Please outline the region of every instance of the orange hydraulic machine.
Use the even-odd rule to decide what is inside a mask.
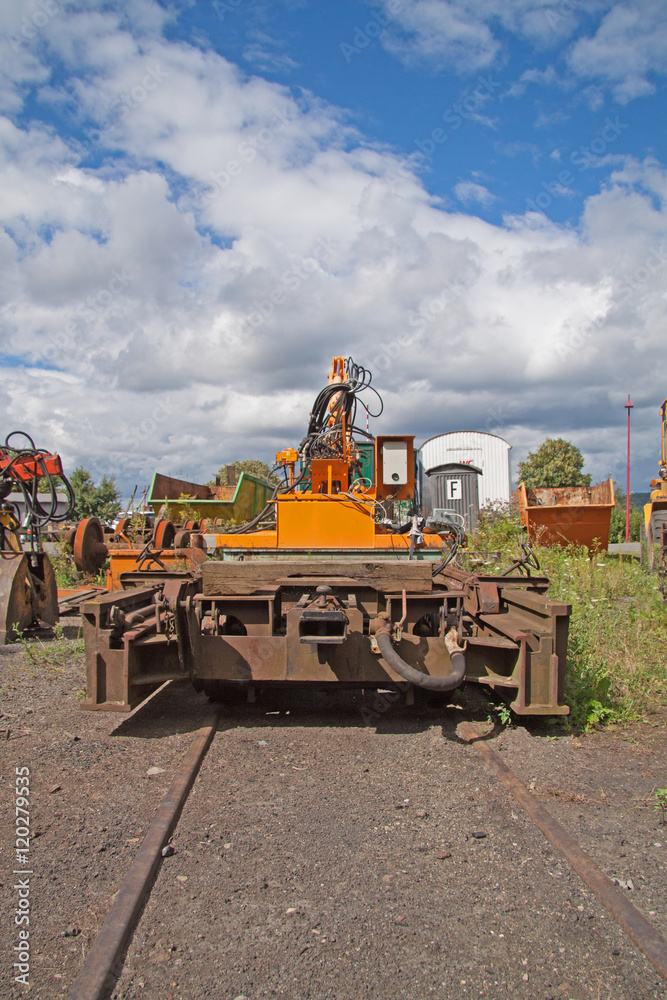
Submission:
[[[87,663],[87,695],[83,708],[129,711],[166,679],[189,677],[197,688],[222,699],[241,688],[254,698],[257,688],[301,683],[382,688],[403,685],[447,693],[467,680],[500,692],[518,714],[564,714],[563,691],[569,606],[548,598],[548,579],[530,575],[531,555],[517,561],[503,577],[481,576],[462,571],[453,563],[464,536],[427,531],[417,497],[413,435],[372,436],[363,414],[379,417],[383,403],[371,383],[371,373],[350,358],[335,357],[327,383],[313,403],[306,435],[298,446],[278,453],[276,469],[282,477],[266,507],[246,524],[221,534],[204,533],[207,557],[196,566],[159,563],[160,555],[143,548],[140,567],[130,552],[110,551],[111,575],[116,590],[82,605]]]
[[[51,627],[58,621],[58,600],[56,579],[52,564],[41,546],[40,533],[47,525],[66,520],[73,510],[74,496],[70,485],[64,474],[60,457],[37,448],[29,435],[23,432],[11,432],[0,447],[0,646],[13,641],[27,628],[40,622]],[[60,509],[56,483],[64,490],[67,498],[64,509]],[[48,492],[39,489],[46,484]]]
[[[661,457],[659,465],[659,477],[651,481],[650,502],[643,507],[642,538],[642,556],[647,558],[651,572],[659,568],[662,578],[662,587],[664,595],[665,557],[667,550],[667,398],[662,403],[660,410],[662,427],[661,434]]]
[[[374,555],[414,554],[426,550],[440,558],[444,540],[437,534],[424,534],[420,527],[415,495],[414,436],[380,436],[373,439],[368,432],[356,426],[356,406],[362,392],[370,387],[370,375],[349,359],[334,357],[327,385],[315,400],[307,433],[298,450],[291,447],[277,454],[276,459],[286,483],[277,491],[268,509],[256,519],[255,530],[216,535],[215,548],[229,551],[237,548],[319,552],[365,550]],[[407,508],[411,510],[409,523],[397,524],[395,515]],[[272,507],[271,526],[259,531],[256,526],[265,520]],[[364,436],[369,443],[357,443],[354,434]]]

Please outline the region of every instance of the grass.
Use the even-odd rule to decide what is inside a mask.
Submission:
[[[586,548],[534,546],[534,551],[541,565],[541,570],[551,581],[549,596],[572,604],[569,632],[565,700],[570,707],[569,726],[587,729],[614,722],[622,723],[636,721],[667,706],[667,608],[658,589],[658,578],[647,573],[635,560],[602,554],[589,558]],[[517,556],[520,542],[526,540],[517,511],[505,505],[483,513],[479,527],[468,543],[471,550],[500,552],[499,568],[508,566]],[[484,572],[495,572],[495,567],[485,565]]]
[[[97,574],[93,576],[78,571],[74,561],[73,551],[70,545],[64,542],[59,542],[56,547],[55,551],[50,557],[56,579],[57,587],[61,589],[74,589],[89,584],[93,586],[106,586],[109,563],[108,558]]]
[[[29,663],[46,667],[56,670],[61,667],[75,654],[82,654],[84,650],[84,641],[79,630],[79,637],[71,640],[66,637],[62,626],[58,622],[53,628],[53,638],[46,642],[34,637],[30,637],[22,630],[15,628],[18,644],[20,644]]]

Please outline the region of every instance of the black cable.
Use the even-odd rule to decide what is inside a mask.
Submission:
[[[74,491],[67,477],[61,472],[58,477],[67,494],[68,500],[66,508],[62,513],[58,513],[59,498],[57,494],[58,487],[47,467],[46,460],[53,456],[43,449],[37,449],[30,435],[22,431],[14,431],[7,435],[4,444],[5,451],[12,453],[11,460],[4,469],[0,471],[0,482],[4,480],[4,484],[18,487],[23,495],[26,513],[22,527],[39,529],[50,522],[62,522],[70,518],[73,512],[75,501]],[[34,472],[29,482],[24,481],[17,467],[26,458],[34,461]],[[39,481],[46,478],[50,500],[48,507],[42,504],[39,494]],[[17,447],[9,442],[17,435],[29,441],[29,447]]]
[[[318,393],[311,410],[306,434],[298,448],[303,468],[295,483],[277,486],[271,498],[263,510],[246,524],[232,529],[227,533],[234,534],[252,531],[268,514],[278,494],[293,491],[310,477],[310,464],[313,460],[341,458],[346,452],[346,436],[356,432],[373,441],[374,436],[356,425],[357,404],[360,403],[370,416],[377,417],[383,412],[383,402],[379,393],[371,386],[372,374],[362,366],[357,365],[350,356],[345,362],[346,381],[330,383]],[[369,388],[378,398],[380,405],[379,413],[372,413],[366,403],[358,398],[358,394]]]

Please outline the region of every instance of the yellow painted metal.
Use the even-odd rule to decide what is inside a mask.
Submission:
[[[273,491],[273,487],[265,481],[245,472],[241,472],[237,485],[226,487],[211,487],[165,476],[159,473],[155,473],[147,502],[157,515],[167,501],[171,520],[179,522],[178,509],[197,513],[199,517],[213,518],[217,517],[240,523],[250,520],[264,508]]]
[[[308,547],[333,548],[372,547],[374,543],[375,527],[372,517],[372,506],[351,499],[323,494],[295,494],[283,496],[278,505],[277,532],[277,547],[282,548]]]
[[[645,528],[648,536],[651,517],[654,512],[667,509],[667,398],[662,403],[660,410],[662,424],[661,439],[661,459],[659,465],[660,478],[652,479],[651,484],[652,489],[650,494],[651,500],[643,507]]]

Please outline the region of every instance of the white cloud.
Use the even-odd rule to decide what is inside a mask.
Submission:
[[[484,205],[490,204],[495,200],[495,196],[484,186],[471,181],[462,181],[457,183],[454,189],[456,195],[461,202],[466,205],[477,203]]]
[[[481,70],[492,64],[500,50],[500,45],[482,18],[472,14],[466,5],[444,0],[420,0],[407,4],[398,4],[393,0],[385,0],[384,6],[391,19],[390,24],[381,36],[385,48],[408,65],[426,65],[438,69],[448,67],[467,73]]]
[[[648,76],[667,72],[667,28],[663,0],[579,0],[575,3],[555,3],[551,0],[483,0],[475,4],[467,0],[420,0],[407,4],[381,0],[388,23],[380,37],[384,47],[407,65],[435,70],[454,70],[465,74],[477,72],[499,64],[507,58],[507,48],[500,29],[532,44],[538,50],[567,46],[566,59],[570,73],[561,79],[552,65],[545,70],[529,70],[508,90],[508,96],[522,96],[530,82],[559,87],[572,86],[573,78],[596,78],[598,85],[610,88],[615,99],[622,104],[654,92],[655,86]],[[588,26],[592,20],[597,25],[590,35],[577,38],[577,33]]]
[[[653,92],[654,84],[646,78],[649,73],[665,74],[667,70],[667,25],[663,0],[628,0],[624,3],[616,3],[603,19],[593,37],[578,39],[569,53],[568,60],[571,69],[579,76],[596,78],[612,84],[616,99],[622,103]]]
[[[71,66],[71,73],[58,89],[90,134],[87,147],[68,146],[46,126],[0,121],[0,207],[5,227],[0,239],[0,350],[25,363],[0,368],[0,394],[9,424],[32,432],[39,445],[62,452],[66,463],[119,474],[125,487],[146,483],[155,469],[187,478],[207,478],[223,461],[254,454],[265,458],[302,436],[312,398],[322,385],[331,355],[351,353],[371,369],[387,403],[383,428],[422,436],[467,426],[496,431],[526,450],[547,434],[571,437],[586,451],[596,477],[604,475],[614,448],[617,399],[641,384],[647,414],[664,392],[661,367],[653,362],[663,345],[666,174],[660,163],[625,161],[612,177],[609,188],[587,201],[580,234],[532,214],[496,226],[433,202],[400,158],[364,143],[339,111],[306,94],[297,102],[287,89],[244,74],[214,53],[163,40],[148,4],[143,5],[148,28],[130,35],[106,12],[64,13],[47,40]],[[462,181],[456,195],[486,201],[492,195],[481,183]]]

